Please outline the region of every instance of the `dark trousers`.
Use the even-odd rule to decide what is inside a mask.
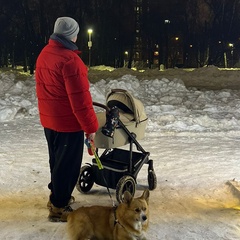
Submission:
[[[59,208],[64,207],[67,205],[79,177],[82,160],[84,144],[84,131],[74,132],[57,132],[50,129],[44,128],[44,130],[48,146],[49,156],[49,160],[51,177],[51,181],[48,186],[52,193],[50,196],[50,200],[54,206]]]

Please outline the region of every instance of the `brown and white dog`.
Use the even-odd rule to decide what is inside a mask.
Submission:
[[[67,221],[68,234],[69,234],[71,240],[85,240],[89,239],[94,240],[146,240],[144,232],[145,233],[148,227],[149,221],[149,208],[148,204],[149,200],[149,190],[145,190],[141,197],[135,198],[131,195],[128,191],[124,192],[124,198],[123,202],[116,207],[99,206],[81,207],[69,214]]]

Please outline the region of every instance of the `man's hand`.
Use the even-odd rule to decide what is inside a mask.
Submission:
[[[90,140],[91,141],[92,140],[93,141],[95,137],[96,134],[94,133],[89,133],[91,134],[86,134],[86,138]]]

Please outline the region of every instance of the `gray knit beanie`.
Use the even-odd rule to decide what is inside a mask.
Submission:
[[[79,31],[79,26],[77,22],[72,18],[68,17],[60,17],[55,21],[54,28],[54,33],[57,34],[64,36],[66,39],[71,40],[78,35]]]

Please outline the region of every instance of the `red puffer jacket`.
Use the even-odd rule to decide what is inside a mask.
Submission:
[[[41,125],[46,128],[61,132],[73,132],[82,130],[86,133],[93,133],[97,131],[98,127],[98,121],[92,104],[92,100],[89,88],[89,83],[87,75],[87,69],[83,62],[75,51],[70,50],[64,47],[62,44],[55,40],[50,39],[48,44],[42,51],[37,59],[36,68],[36,88]]]

